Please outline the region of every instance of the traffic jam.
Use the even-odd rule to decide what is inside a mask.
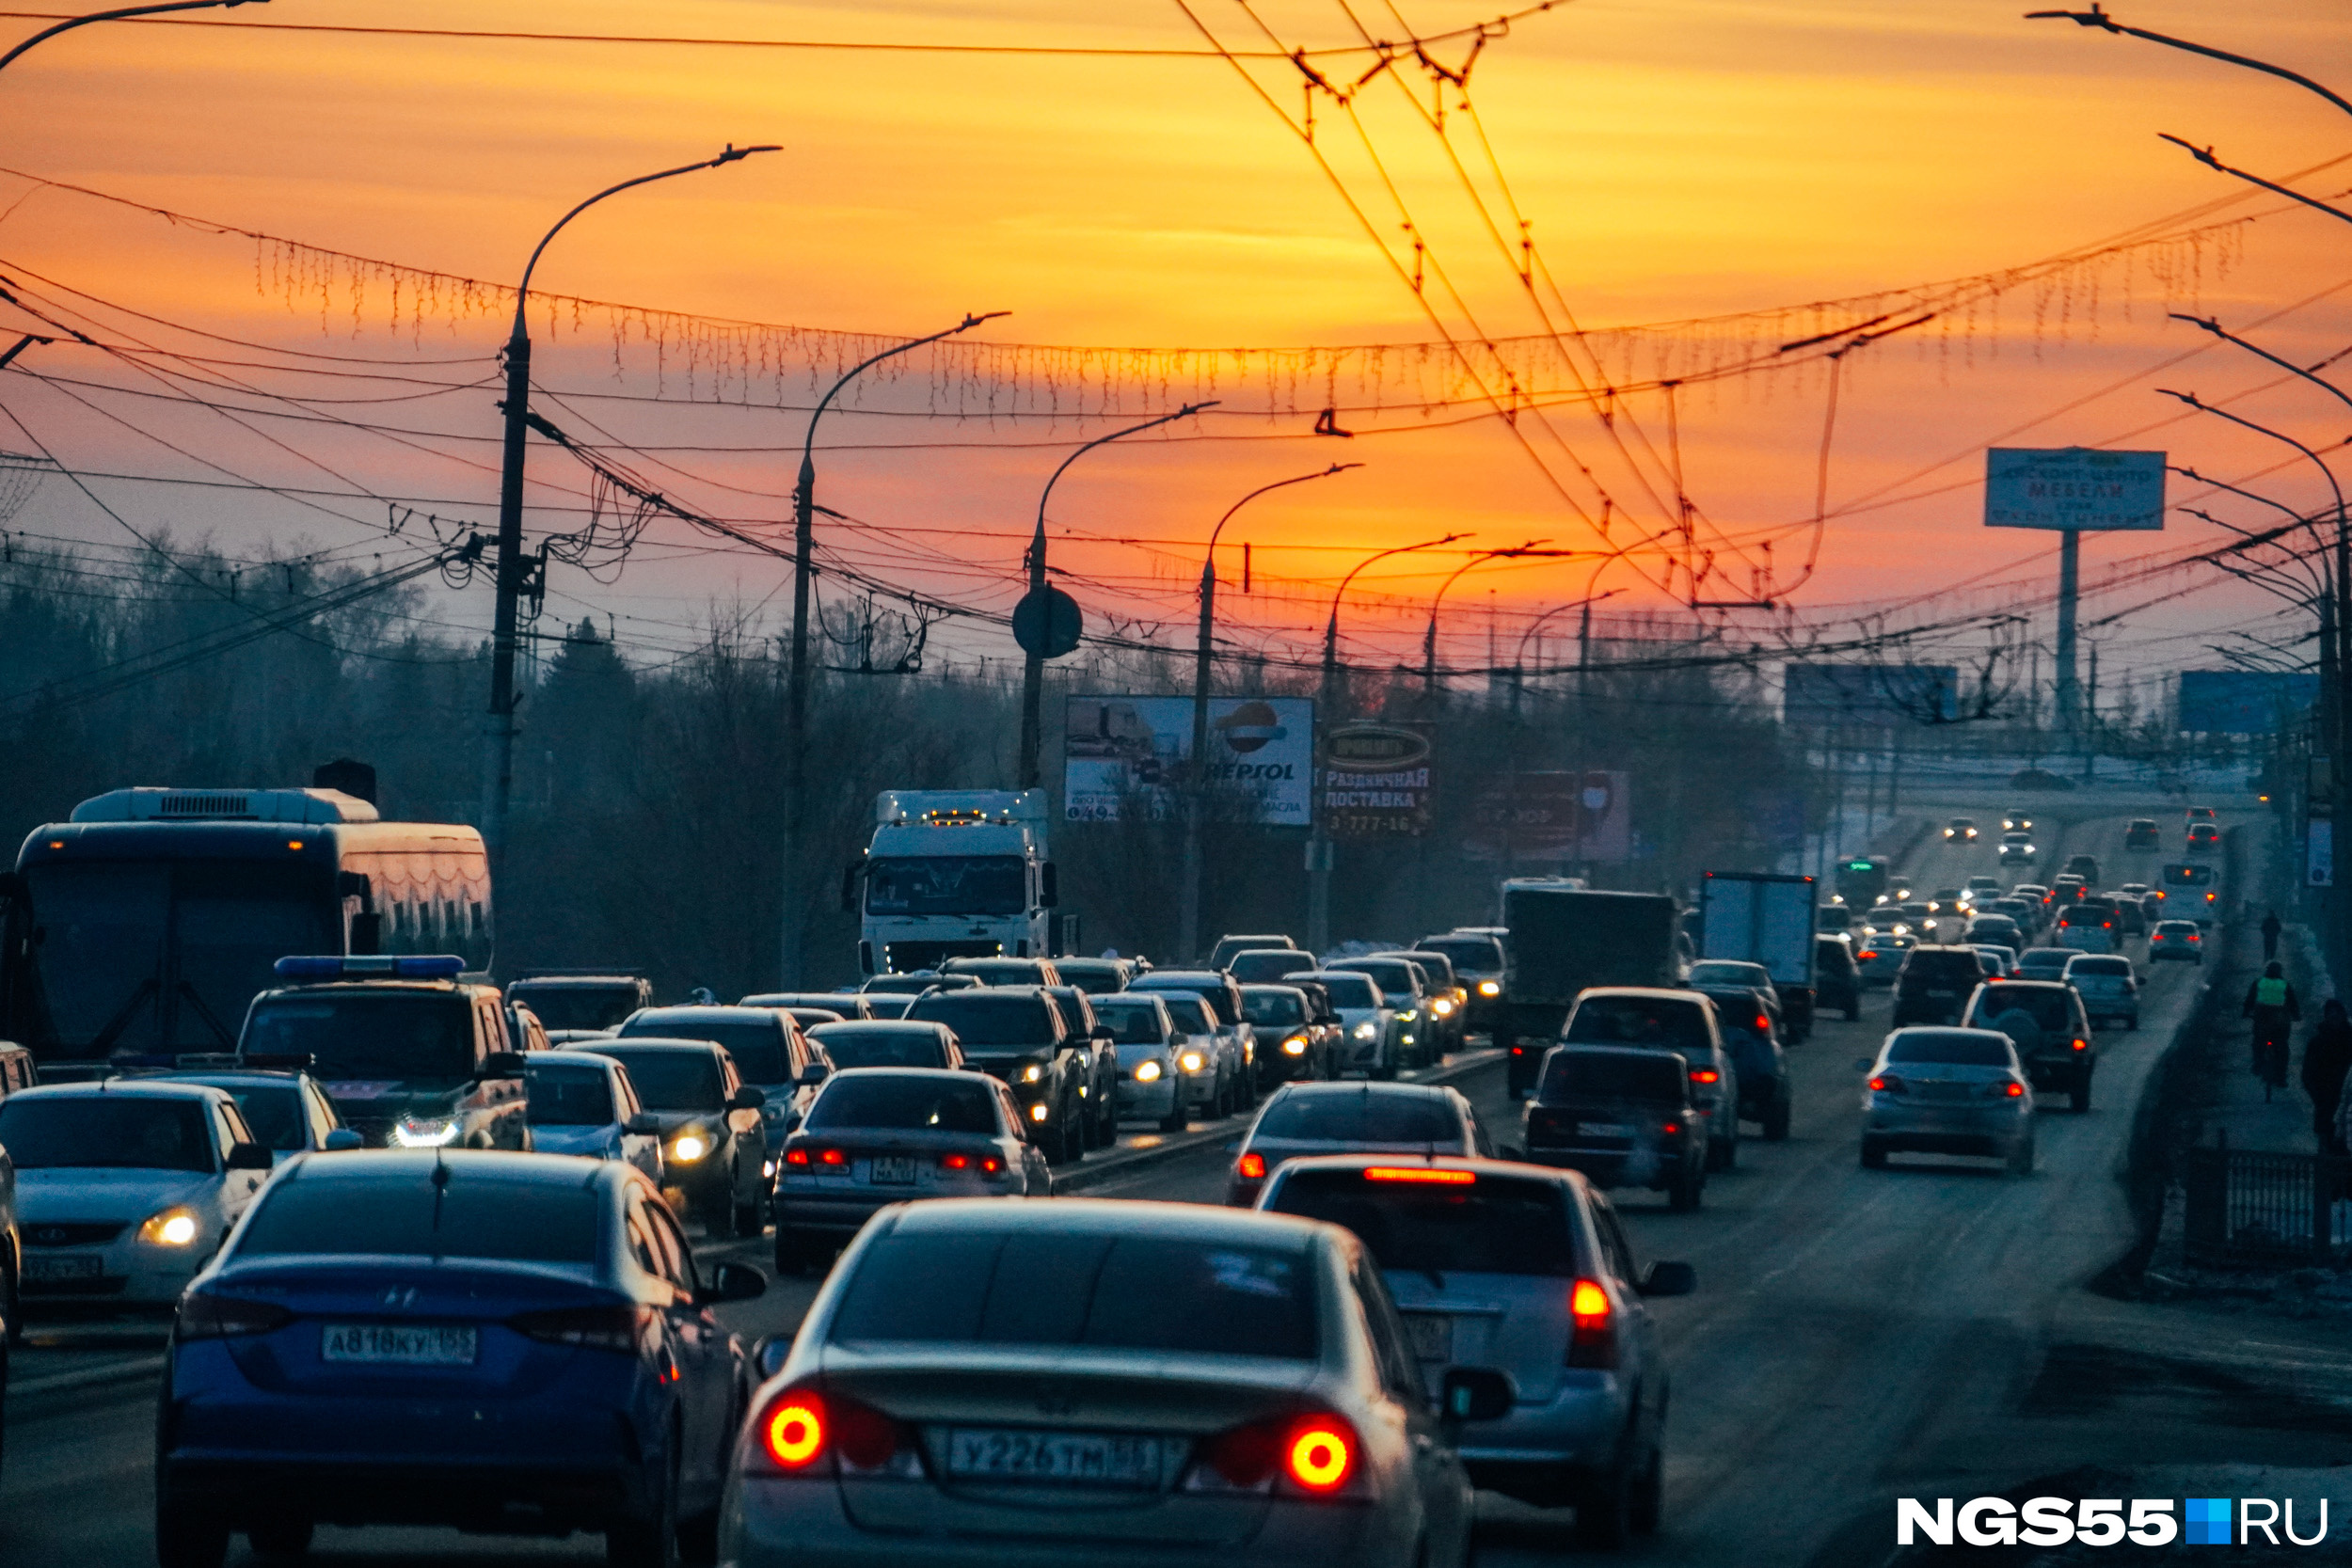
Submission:
[[[487,863],[471,829],[382,821],[365,800],[318,788],[114,792],[27,838],[17,878],[44,934],[24,949],[38,1048],[0,1047],[8,1329],[60,1349],[145,1325],[160,1335],[140,1441],[151,1454],[153,1560],[172,1568],[380,1549],[434,1561],[467,1536],[574,1544],[619,1565],[1275,1561],[1407,1567],[1624,1548],[1676,1528],[1699,1489],[1677,1430],[1692,1379],[1676,1316],[1708,1300],[1707,1271],[1677,1254],[1709,1212],[1754,1213],[1807,1160],[1882,1185],[1899,1170],[2026,1184],[2172,992],[2159,962],[2201,967],[2220,910],[2211,813],[2158,846],[2138,817],[2044,875],[2031,818],[1954,819],[1910,858],[1857,858],[1833,877],[1716,871],[1681,894],[1599,890],[1570,877],[1500,879],[1493,923],[1311,953],[1280,932],[1228,935],[1192,961],[1052,952],[1036,793],[885,794],[858,879],[864,974],[836,989],[665,999],[641,974],[591,965],[495,977]],[[236,926],[159,925],[182,897],[235,906]]]

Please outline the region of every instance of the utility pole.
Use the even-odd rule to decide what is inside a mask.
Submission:
[[[2078,726],[2079,691],[2077,682],[2076,627],[2077,619],[2080,532],[2070,528],[2061,533],[2055,655],[2055,719],[2061,745],[2073,745]]]
[[[2082,776],[2085,783],[2094,782],[2099,740],[2098,694],[2099,673],[2099,649],[2093,642],[2089,653],[2089,678],[2083,731],[2082,762]]]

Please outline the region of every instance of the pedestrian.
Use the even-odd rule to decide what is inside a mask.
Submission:
[[[2287,1043],[2293,1023],[2300,1020],[2299,1002],[2279,961],[2267,962],[2263,975],[2249,986],[2242,1008],[2242,1015],[2252,1022],[2252,1071],[2265,1083],[2265,1103],[2273,1088],[2284,1086]]]
[[[2282,927],[2276,910],[2272,909],[2266,914],[2260,927],[2264,944],[2264,958],[2266,963],[2275,959]]]
[[[2324,1006],[2319,1022],[2306,1038],[2300,1079],[2312,1102],[2314,1133],[2320,1153],[2342,1155],[2347,1149],[2338,1131],[2339,1114],[2347,1072],[2352,1072],[2352,1019],[2342,1001],[2331,997]]]

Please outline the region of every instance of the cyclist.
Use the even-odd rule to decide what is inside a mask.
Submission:
[[[2273,1090],[2284,1086],[2288,1053],[2288,1039],[2293,1024],[2300,1019],[2299,1001],[2278,960],[2266,964],[2264,974],[2249,986],[2241,1013],[2252,1022],[2252,1071],[2265,1082],[2266,1103]]]

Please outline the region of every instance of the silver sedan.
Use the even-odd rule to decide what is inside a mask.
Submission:
[[[1990,1029],[1917,1026],[1890,1033],[1872,1065],[1863,1098],[1865,1122],[1859,1162],[1866,1168],[1883,1168],[1890,1152],[1912,1151],[2002,1158],[2014,1174],[2030,1174],[2035,1163],[2035,1096],[2008,1035]]]

